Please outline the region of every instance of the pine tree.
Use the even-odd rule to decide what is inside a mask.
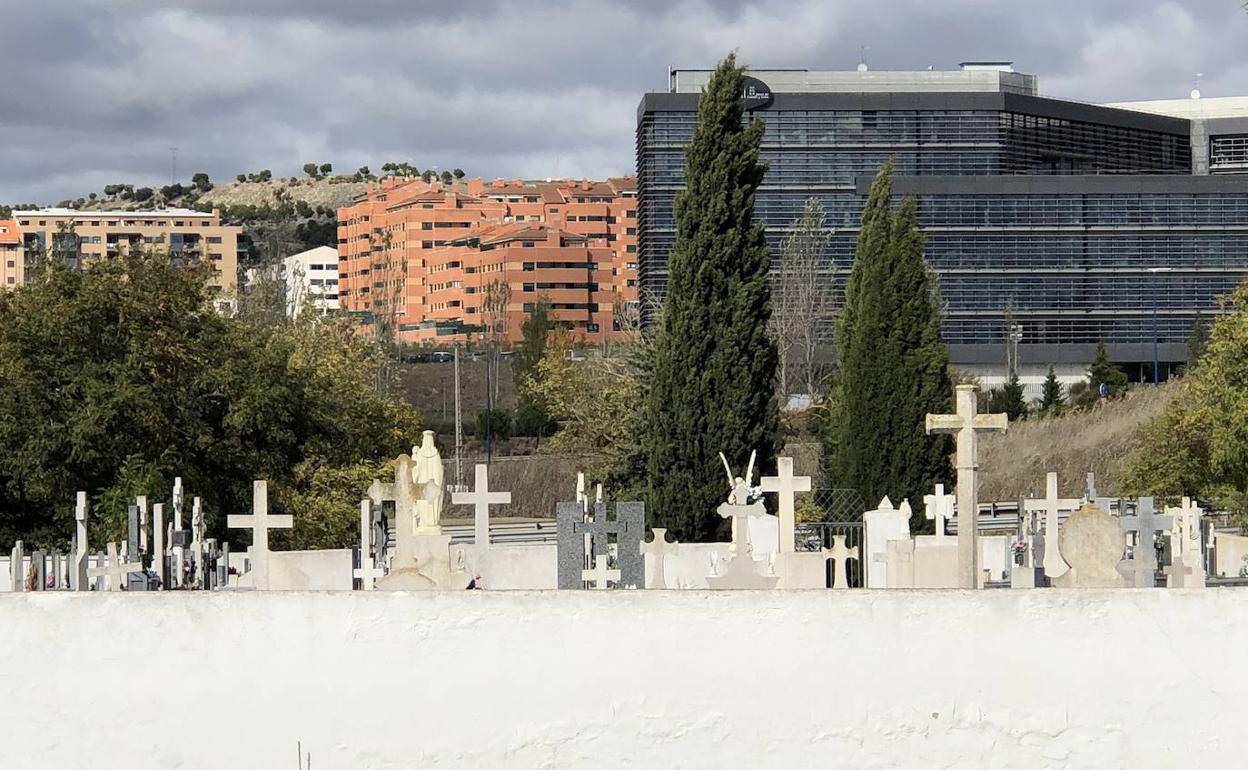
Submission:
[[[1011,422],[1026,418],[1027,408],[1023,388],[1019,379],[1017,372],[1011,372],[1005,384],[999,389],[991,391],[989,401],[989,411],[996,413],[1005,413]]]
[[[844,309],[836,332],[840,359],[825,436],[825,452],[835,485],[857,489],[869,503],[888,496],[918,501],[936,483],[952,483],[950,461],[951,441],[945,436],[926,436],[923,427],[927,413],[948,413],[952,408],[952,388],[934,277],[923,260],[924,239],[919,228],[917,204],[908,198],[895,213],[891,206],[891,160],[878,173],[865,205],[854,264],[848,282]]]
[[[765,126],[759,119],[743,123],[743,72],[732,54],[716,68],[701,97],[697,127],[686,151],[686,189],[675,198],[676,240],[669,258],[668,291],[652,358],[642,440],[646,463],[650,520],[684,541],[709,541],[727,536],[727,522],[715,513],[729,491],[717,453],[722,451],[737,474],[743,474],[752,451],[757,451],[759,469],[773,467],[780,422],[774,383],[779,357],[767,329],[770,316],[769,257],[762,226],[753,217],[756,192],[766,172],[758,157]]]
[[[1043,387],[1039,411],[1042,416],[1059,416],[1064,412],[1066,404],[1063,388],[1055,373],[1054,367],[1050,365]]]
[[[1127,394],[1128,376],[1109,361],[1107,350],[1103,342],[1098,342],[1094,360],[1088,371],[1086,388],[1081,388],[1075,405],[1081,408],[1091,408],[1101,397],[1100,390],[1103,383],[1106,387],[1106,396],[1111,399],[1119,398]]]

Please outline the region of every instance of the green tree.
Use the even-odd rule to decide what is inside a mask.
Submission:
[[[727,491],[718,455],[721,450],[738,473],[743,473],[752,451],[756,451],[762,468],[773,467],[780,422],[774,384],[779,355],[767,328],[770,316],[769,257],[762,225],[753,220],[755,197],[766,170],[758,158],[765,125],[758,118],[743,123],[743,70],[731,54],[714,71],[701,97],[697,125],[686,151],[686,188],[675,197],[676,239],[669,258],[669,276],[663,326],[656,340],[641,441],[646,455],[651,521],[667,528],[681,541],[707,541],[726,536],[726,521],[715,514]]]
[[[203,172],[198,172],[192,176],[192,183],[199,192],[206,192],[211,190],[213,186],[207,173]]]
[[[455,168],[452,172],[453,177],[457,180],[461,179],[465,176],[465,172],[459,168]]]
[[[328,176],[333,171],[333,167],[331,163],[322,163],[319,168],[320,175],[324,176]]]
[[[1093,363],[1089,367],[1085,388],[1080,388],[1077,393],[1072,387],[1071,396],[1072,403],[1078,408],[1085,409],[1092,407],[1101,397],[1100,393],[1102,383],[1106,386],[1107,397],[1111,399],[1120,398],[1126,394],[1128,385],[1128,376],[1109,361],[1107,350],[1102,341],[1097,346]]]
[[[303,170],[306,175],[312,178],[316,178],[319,174],[317,164],[313,163],[304,163]]]
[[[989,395],[989,411],[996,413],[1005,413],[1011,422],[1023,419],[1027,416],[1027,408],[1023,388],[1019,379],[1017,372],[1011,372],[1006,382],[1001,388],[992,390]]]
[[[1039,407],[1039,413],[1044,417],[1059,416],[1065,411],[1066,401],[1062,386],[1055,373],[1054,367],[1050,365],[1043,387],[1042,396]]]
[[[1204,318],[1198,312],[1187,340],[1187,364],[1189,368],[1195,366],[1203,354],[1209,340],[1209,328]]]
[[[236,182],[240,183],[244,183],[248,181],[246,174],[241,173],[236,176]]]
[[[540,296],[521,325],[522,342],[515,348],[513,362],[513,373],[517,382],[532,374],[545,354],[548,338],[555,326],[551,313],[552,307],[548,297]]]
[[[927,413],[948,413],[952,408],[952,386],[948,369],[948,352],[940,332],[941,317],[932,273],[925,264],[916,203],[909,198],[895,211],[891,204],[893,163],[889,162],[878,172],[864,208],[858,243],[837,335],[840,358],[824,435],[825,454],[835,485],[856,489],[871,503],[886,496],[919,500],[937,483],[951,484],[950,441],[946,436],[925,436],[923,428]]]
[[[442,183],[447,185],[451,184],[454,179],[453,174],[449,171],[443,171],[440,176]]]

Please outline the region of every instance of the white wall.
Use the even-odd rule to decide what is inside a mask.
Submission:
[[[1243,682],[1248,680],[1248,591],[1207,591],[689,592],[396,593],[0,594],[0,671],[3,768],[219,769],[291,767],[300,740],[318,768],[666,768],[991,767],[996,768],[1243,767],[1244,749],[1231,727],[1248,718]]]

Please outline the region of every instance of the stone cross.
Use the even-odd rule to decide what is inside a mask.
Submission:
[[[14,592],[23,592],[25,588],[24,551],[24,542],[18,539],[11,553],[10,562],[11,590]]]
[[[194,562],[194,580],[193,584],[195,588],[204,588],[204,560],[205,556],[203,544],[204,524],[201,498],[197,496],[193,498],[192,515],[192,536],[191,551]]]
[[[752,549],[749,538],[748,519],[766,515],[765,507],[759,501],[749,505],[740,505],[729,503],[721,503],[716,512],[723,518],[731,518],[733,522],[732,533],[733,539],[729,550],[732,555],[751,558]]]
[[[935,537],[943,540],[945,536],[945,521],[952,516],[954,511],[955,496],[945,494],[944,484],[936,484],[935,489],[935,494],[924,496],[925,516],[927,520],[935,522]]]
[[[828,553],[829,557],[834,561],[834,574],[833,589],[848,589],[847,566],[848,559],[852,558],[856,560],[860,558],[858,545],[851,549],[845,546],[845,536],[833,536],[834,546]]]
[[[141,542],[141,526],[138,504],[129,504],[127,508],[128,539],[125,545],[125,554],[126,558],[142,561],[143,550]]]
[[[779,553],[795,553],[795,492],[811,492],[811,478],[807,476],[795,476],[793,469],[794,463],[792,457],[781,457],[777,459],[778,467],[778,475],[774,477],[764,477],[760,479],[762,492],[777,493],[778,497],[779,531]]]
[[[372,500],[365,498],[360,502],[360,567],[354,570],[353,576],[362,581],[362,590],[371,591],[375,589],[376,580],[386,575],[384,569],[376,566],[372,552],[371,534],[372,516]]]
[[[1193,577],[1194,571],[1192,567],[1185,564],[1181,549],[1176,549],[1172,556],[1172,564],[1165,567],[1164,571],[1167,577],[1167,588],[1204,588],[1203,582],[1196,584]]]
[[[158,503],[153,506],[153,531],[152,568],[159,578],[161,591],[168,588],[168,580],[165,545],[164,503]]]
[[[1088,472],[1086,476],[1086,485],[1085,496],[1086,502],[1095,502],[1098,498],[1096,483],[1096,476],[1094,472]]]
[[[474,521],[475,545],[487,549],[490,543],[489,522],[489,509],[491,505],[509,505],[512,500],[510,492],[489,492],[488,468],[486,464],[478,463],[475,467],[475,483],[473,492],[453,492],[452,503],[456,505],[474,505]]]
[[[268,514],[267,481],[257,479],[253,484],[253,515],[229,514],[227,521],[227,527],[251,529],[253,534],[253,543],[250,549],[251,571],[253,575],[252,585],[257,589],[267,590],[269,586],[268,564],[269,550],[269,541],[268,534],[270,529],[289,529],[293,527],[293,517],[289,515],[272,515]]]
[[[1206,575],[1202,562],[1201,529],[1201,518],[1204,512],[1191,498],[1183,497],[1181,507],[1167,509],[1166,513],[1172,517],[1171,536],[1172,563],[1176,554],[1182,554],[1182,564],[1191,570],[1190,577],[1183,580],[1180,587],[1204,587]]]
[[[124,563],[118,554],[116,543],[109,542],[106,548],[108,556],[108,566],[98,566],[88,570],[88,577],[92,579],[102,577],[106,578],[109,591],[123,590],[126,586],[127,577],[132,572],[137,572],[143,569],[141,562]]]
[[[582,571],[582,579],[593,584],[595,590],[607,590],[609,581],[613,581],[618,584],[621,579],[621,571],[617,569],[608,569],[607,563],[608,557],[604,555],[596,555],[595,560],[595,569]]]
[[[147,531],[149,524],[149,516],[148,501],[146,496],[136,496],[136,504],[139,510],[139,522],[140,526],[139,537],[139,547],[141,552],[145,554],[150,554],[149,541]]]
[[[1060,577],[1066,574],[1070,568],[1061,554],[1059,543],[1059,514],[1061,510],[1077,510],[1080,506],[1080,500],[1058,498],[1058,478],[1056,473],[1050,471],[1046,478],[1046,498],[1042,500],[1025,500],[1025,510],[1043,512],[1045,516],[1044,521],[1044,549],[1042,567],[1046,576],[1051,579]]]
[[[654,565],[652,584],[656,589],[666,589],[665,559],[668,554],[674,555],[678,553],[678,543],[669,543],[666,539],[667,528],[653,528],[653,540],[649,542],[643,542],[640,547],[643,554],[651,555]]]
[[[961,589],[975,589],[979,587],[979,565],[977,487],[977,442],[979,432],[1005,432],[1008,426],[1008,417],[1003,414],[977,414],[977,399],[978,387],[974,385],[957,385],[956,390],[957,412],[953,415],[926,415],[926,433],[951,434],[956,435],[957,509],[959,513],[958,540],[958,563],[959,585]]]
[[[180,534],[183,530],[184,492],[182,478],[176,476],[172,495],[173,517],[173,531]],[[185,541],[173,540],[173,558],[174,566],[172,578],[172,587],[181,587],[185,579],[185,546],[180,543]]]
[[[1119,566],[1119,572],[1132,580],[1134,588],[1155,588],[1155,575],[1157,568],[1157,561],[1154,547],[1155,531],[1160,530],[1170,530],[1173,517],[1155,514],[1154,497],[1142,497],[1137,501],[1135,517],[1122,516],[1118,519],[1120,528],[1125,533],[1136,532],[1137,541],[1131,561],[1122,561]]]
[[[585,476],[583,472],[578,472],[577,476],[576,495],[576,501],[582,504],[583,512],[588,513],[589,509],[588,503],[589,503],[587,492]]]
[[[71,581],[71,589],[75,591],[89,591],[87,568],[89,554],[88,549],[87,521],[88,517],[87,495],[85,491],[78,491],[75,510],[76,537],[70,575]]]

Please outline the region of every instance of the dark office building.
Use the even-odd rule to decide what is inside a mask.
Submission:
[[[939,274],[952,362],[991,383],[1003,377],[1007,335],[1017,339],[1021,373],[1033,391],[1053,363],[1067,381],[1081,377],[1100,340],[1134,379],[1151,379],[1155,339],[1162,377],[1185,361],[1192,324],[1217,312],[1217,298],[1238,285],[1248,271],[1248,177],[1228,172],[1248,172],[1248,106],[1241,100],[1189,100],[1109,107],[1036,96],[1035,78],[992,63],[968,64],[953,72],[865,72],[753,71],[746,106],[768,126],[761,154],[770,167],[757,198],[756,214],[766,225],[775,260],[780,243],[810,196],[822,201],[831,230],[827,278],[842,287],[851,265],[862,204],[873,177],[888,157],[896,159],[895,192],[918,197],[929,262]],[[669,92],[646,94],[638,110],[639,266],[642,289],[660,297],[665,291],[667,258],[675,237],[673,198],[683,184],[684,146],[692,137],[699,94],[709,71],[673,71]],[[1006,329],[1006,305],[1012,305],[1013,336]]]

